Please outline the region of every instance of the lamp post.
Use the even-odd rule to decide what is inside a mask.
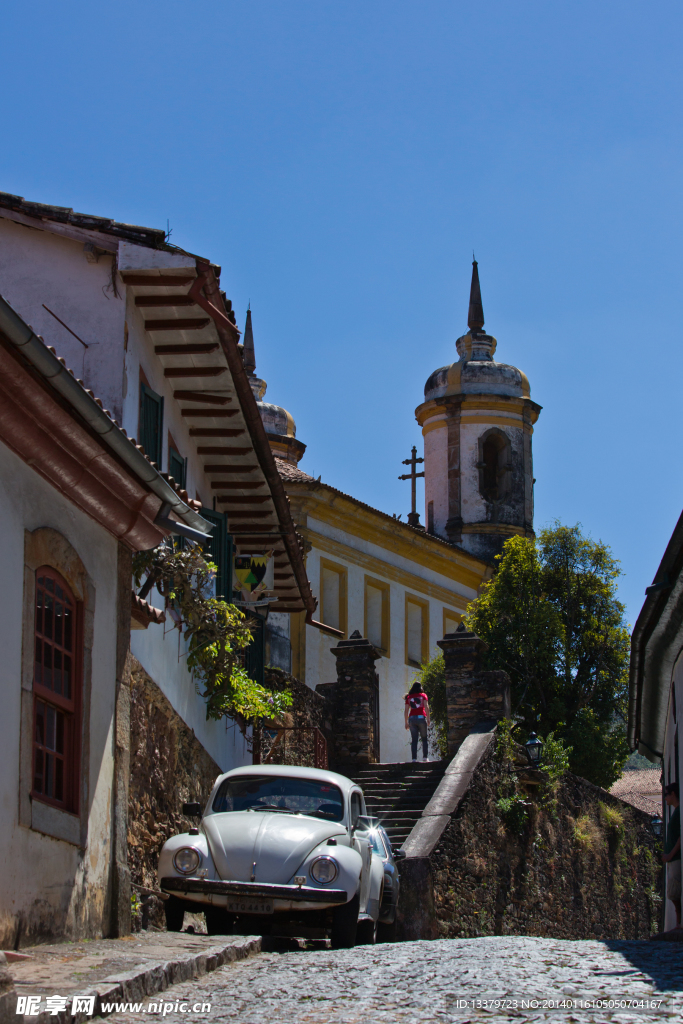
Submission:
[[[535,767],[539,766],[542,750],[544,745],[542,740],[540,740],[535,732],[532,732],[528,740],[525,745],[528,757],[531,764]]]
[[[663,830],[663,822],[662,818],[657,815],[651,819],[650,824],[651,829],[653,833],[656,838],[661,838]]]

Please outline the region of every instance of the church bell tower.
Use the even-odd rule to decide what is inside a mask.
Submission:
[[[459,360],[434,372],[425,384],[425,401],[415,410],[424,438],[425,480],[425,519],[428,532],[439,536],[490,562],[511,536],[533,537],[533,494],[532,433],[542,407],[531,400],[528,379],[518,368],[493,360],[498,341],[484,331],[484,320],[477,261],[473,260],[468,323],[469,331],[455,342]]]

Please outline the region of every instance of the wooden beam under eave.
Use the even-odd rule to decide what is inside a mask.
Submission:
[[[239,409],[224,409],[184,408],[180,410],[182,416],[187,417],[214,418],[229,418],[237,415]]]
[[[227,519],[237,519],[238,515],[245,519],[265,519],[275,514],[273,509],[226,509]],[[238,526],[246,526],[250,529],[260,529],[260,523],[242,522]],[[267,524],[267,529],[271,529],[278,524],[272,522]],[[219,497],[215,500],[222,505]]]
[[[224,496],[217,496],[216,500],[222,503],[230,503],[233,505],[256,504],[262,504],[272,499],[269,493],[264,495],[254,495],[242,496],[238,495]],[[237,514],[241,514],[239,509]]]
[[[220,345],[216,342],[207,342],[205,343],[171,344],[167,345],[155,345],[155,354],[160,355],[182,355],[205,354],[218,350]]]
[[[254,454],[253,446],[245,447],[223,447],[201,446],[197,448],[198,454],[218,456],[218,455],[233,456],[240,455]],[[224,467],[220,467],[220,471],[231,472],[243,472],[258,469],[258,466],[243,465],[245,466]],[[205,466],[205,472],[210,472],[214,471],[214,467]]]
[[[220,489],[251,490],[264,487],[266,484],[265,480],[257,481],[240,481],[230,480],[228,481],[212,481],[210,485],[212,489]],[[209,467],[204,467],[205,471],[209,471]]]
[[[218,473],[230,473],[252,472],[260,468],[258,465],[213,464],[208,464],[203,467],[206,474]],[[197,448],[200,454],[244,454],[253,449],[243,449],[203,448]]]
[[[167,274],[160,274],[157,276],[124,272],[120,272],[120,275],[125,284],[133,286],[170,287],[186,284],[196,279],[196,273],[188,274],[186,273],[177,275]]]
[[[178,390],[180,391],[174,391],[174,398],[177,400],[186,400],[199,402],[207,404],[224,405],[233,400],[231,396],[216,395],[203,392]]]
[[[227,372],[227,367],[222,367],[210,366],[208,367],[169,367],[164,369],[164,376],[167,378],[215,377]]]
[[[150,296],[144,295],[135,297],[135,305],[142,308],[153,307],[173,307],[177,308],[197,305],[194,299],[186,295],[154,295]]]
[[[235,437],[245,433],[245,429],[241,428],[215,428],[191,427],[189,431],[191,437],[220,438],[224,438]]]
[[[239,523],[232,523],[229,531],[233,536],[243,538],[238,542],[244,544],[248,541],[256,541],[263,542],[267,536],[276,539],[282,539],[282,534],[280,530],[272,524],[256,524],[245,522]]]
[[[155,320],[149,320],[145,321],[145,330],[149,332],[158,331],[185,331],[200,330],[212,323],[211,318],[194,318]]]

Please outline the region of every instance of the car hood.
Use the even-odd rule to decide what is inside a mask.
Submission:
[[[320,821],[310,817],[279,813],[242,811],[216,814],[204,817],[203,824],[216,869],[221,879],[247,882],[252,880],[265,883],[284,884],[288,883],[310,851],[330,837],[347,834],[344,827],[338,823]]]

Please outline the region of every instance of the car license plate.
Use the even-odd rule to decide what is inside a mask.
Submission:
[[[245,899],[228,900],[227,907],[227,911],[232,913],[253,914],[273,914],[273,905],[272,901]]]

